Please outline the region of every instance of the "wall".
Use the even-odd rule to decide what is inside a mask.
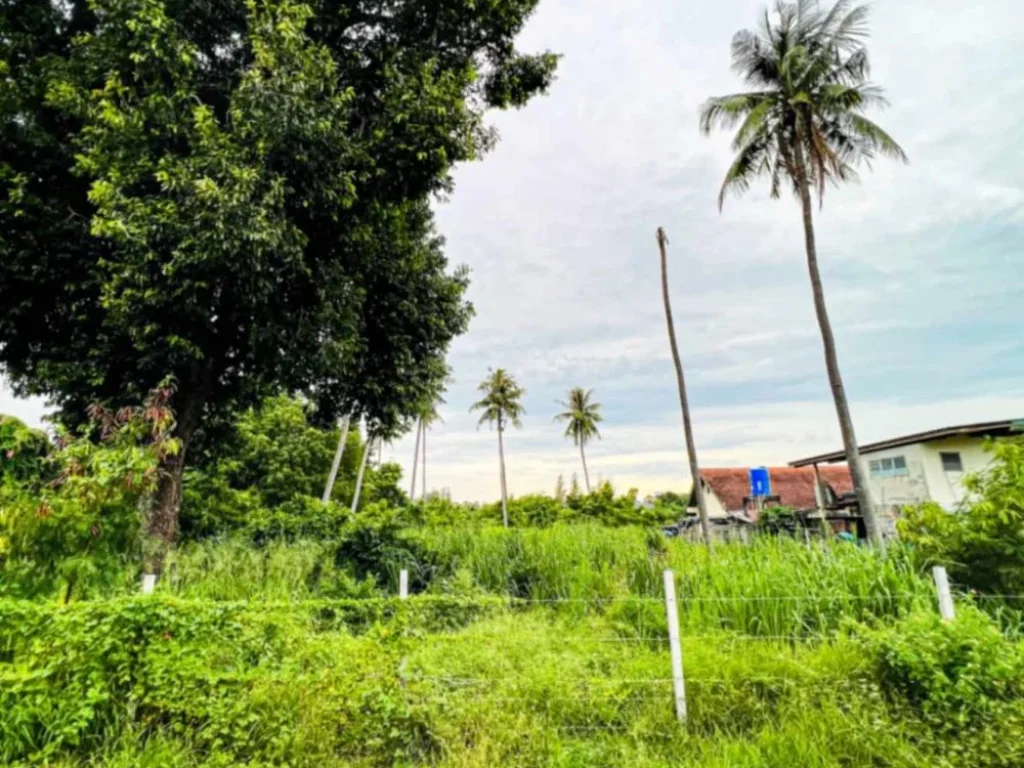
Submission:
[[[964,475],[981,471],[987,468],[991,460],[991,454],[983,449],[984,442],[981,438],[955,437],[943,440],[930,442],[921,446],[925,460],[924,464],[931,498],[946,508],[952,510],[962,501],[964,494],[962,483]],[[944,472],[939,452],[959,452],[964,472]]]
[[[942,440],[861,454],[861,460],[864,472],[869,479],[873,499],[875,504],[895,514],[901,506],[932,500],[950,510],[954,509],[963,497],[962,480],[964,475],[982,470],[987,466],[991,455],[983,450],[982,438],[955,437]],[[907,465],[907,474],[903,476],[879,477],[872,478],[870,474],[870,462],[884,458],[891,458],[903,455]],[[960,452],[964,472],[947,472],[943,471],[940,452]]]
[[[709,518],[713,519],[726,517],[726,510],[721,501],[708,484],[702,479],[702,487],[704,491],[705,501]]]
[[[887,508],[899,508],[905,505],[923,502],[930,498],[930,488],[928,482],[927,459],[919,443],[895,448],[861,454],[862,469],[870,484],[872,498],[876,506]],[[904,456],[907,467],[907,474],[902,476],[880,477],[871,477],[869,462],[891,457]]]

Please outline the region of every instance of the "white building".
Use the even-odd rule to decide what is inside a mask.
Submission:
[[[1024,420],[1006,420],[949,427],[894,438],[860,446],[861,465],[869,480],[872,498],[876,505],[896,511],[904,505],[933,501],[950,510],[955,509],[964,497],[962,482],[965,475],[986,469],[992,456],[984,450],[985,438],[1006,436],[1016,427],[1024,426]],[[847,461],[843,450],[789,462],[793,468]]]

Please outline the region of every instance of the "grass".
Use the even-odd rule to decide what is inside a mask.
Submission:
[[[0,600],[0,762],[72,768],[272,766],[323,768],[394,766],[438,768],[632,766],[643,768],[781,768],[785,766],[929,768],[971,765],[1009,768],[1024,762],[1024,705],[961,721],[950,732],[883,687],[870,652],[853,628],[860,622],[897,627],[911,612],[934,612],[934,589],[896,547],[884,558],[850,545],[811,546],[775,538],[705,549],[641,529],[559,526],[535,530],[416,529],[372,538],[372,558],[362,549],[358,567],[334,545],[314,542],[275,543],[259,549],[237,542],[208,542],[182,548],[153,598],[102,595],[66,606]],[[661,583],[664,567],[676,571],[690,716],[684,727],[675,720]],[[395,573],[408,566],[417,594],[404,603],[391,599]]]

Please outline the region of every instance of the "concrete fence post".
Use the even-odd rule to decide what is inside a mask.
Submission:
[[[944,621],[951,621],[955,619],[955,609],[949,583],[947,571],[943,566],[934,566],[933,571],[933,575],[937,590],[939,607],[940,613]]]
[[[141,581],[141,593],[144,595],[151,595],[154,591],[157,579],[156,574],[150,573],[143,573]]]
[[[404,569],[401,569],[399,575],[399,595],[400,599],[404,600],[408,598],[408,570]]]
[[[666,569],[663,573],[665,605],[671,659],[673,687],[676,715],[680,723],[684,723],[687,716],[687,710],[683,662],[679,628],[678,610],[676,597],[674,573],[671,569]]]

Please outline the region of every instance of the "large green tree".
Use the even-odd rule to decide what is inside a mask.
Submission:
[[[504,432],[508,424],[521,428],[521,418],[525,411],[521,401],[526,392],[502,367],[494,370],[479,384],[478,389],[484,396],[470,407],[471,412],[480,412],[478,426],[486,423],[497,426],[499,450],[502,514],[504,527],[508,527],[508,500],[503,439]]]
[[[468,321],[465,272],[450,273],[429,209],[429,196],[450,191],[452,164],[478,157],[495,139],[482,120],[487,107],[521,106],[553,77],[555,56],[519,54],[513,41],[538,0],[228,0],[214,4],[194,0],[14,0],[0,7],[0,365],[21,393],[48,394],[69,418],[91,401],[136,402],[169,374],[176,380],[174,432],[182,449],[165,460],[147,529],[162,551],[175,536],[182,475],[190,443],[200,425],[223,420],[278,391],[304,392],[318,402],[320,418],[363,417],[378,435],[394,431],[432,394],[445,374],[444,351]]]
[[[591,493],[591,488],[585,454],[585,445],[593,438],[601,439],[598,425],[603,419],[600,413],[601,404],[591,400],[592,390],[586,390],[581,387],[574,387],[569,390],[567,400],[558,403],[567,410],[554,417],[555,421],[566,422],[564,437],[572,439],[574,445],[579,447],[587,492]]]
[[[778,3],[773,17],[766,11],[758,29],[738,31],[732,42],[733,68],[754,90],[710,99],[703,108],[699,123],[706,134],[716,126],[731,127],[742,121],[732,144],[737,156],[727,172],[719,197],[720,208],[728,191],[744,192],[758,176],[769,178],[772,197],[780,196],[783,185],[790,185],[801,203],[807,262],[817,320],[822,338],[827,372],[853,482],[871,542],[880,547],[884,542],[860,459],[857,440],[840,371],[834,337],[826,306],[818,262],[813,221],[812,191],[822,203],[827,183],[839,184],[856,178],[855,166],[881,155],[907,161],[902,148],[881,128],[865,116],[865,109],[886,105],[880,89],[868,81],[869,65],[865,44],[868,8],[842,0],[825,10],[814,0],[801,0],[796,3]]]

